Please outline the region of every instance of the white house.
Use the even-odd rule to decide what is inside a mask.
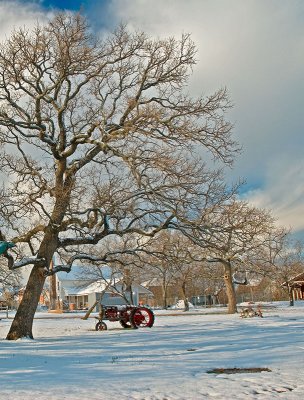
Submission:
[[[153,296],[152,292],[139,284],[131,284],[132,294],[129,292],[123,292],[123,286],[121,282],[118,278],[114,279],[109,277],[101,280],[94,281],[83,278],[80,274],[81,266],[73,266],[70,273],[60,272],[55,275],[56,283],[56,292],[57,305],[61,308],[67,310],[76,310],[87,309],[93,306],[97,300],[104,305],[118,305],[127,304],[126,298],[130,304],[139,305],[142,298],[147,298]]]

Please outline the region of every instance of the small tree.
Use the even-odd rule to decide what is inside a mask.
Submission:
[[[198,279],[201,275],[202,269],[202,263],[195,260],[195,252],[199,250],[188,238],[182,235],[178,230],[174,232],[171,232],[170,245],[165,254],[164,258],[170,266],[171,265],[174,272],[172,276],[173,283],[175,287],[180,289],[181,296],[184,303],[184,311],[189,311],[189,289],[194,279]]]
[[[164,309],[167,309],[169,305],[169,297],[172,291],[174,284],[176,272],[175,265],[170,256],[173,238],[173,235],[167,230],[159,233],[145,243],[140,252],[139,265],[143,271],[141,275],[145,276],[145,281],[149,283],[150,286],[160,287],[161,291],[161,304]]]
[[[29,264],[33,266],[24,295],[6,339],[32,337],[33,318],[46,277],[60,270],[69,270],[70,266],[49,268],[54,252],[73,252],[75,258],[80,246],[87,246],[88,251],[109,236],[123,236],[135,232],[140,235],[152,236],[174,223],[195,216],[195,207],[208,191],[206,184],[216,177],[201,164],[188,162],[193,158],[194,145],[211,151],[214,157],[230,164],[237,149],[231,138],[231,124],[225,120],[224,113],[230,106],[226,90],[222,89],[207,98],[192,99],[184,92],[191,69],[195,63],[195,47],[188,34],[179,39],[151,40],[143,33],[129,33],[123,26],[103,40],[90,36],[85,20],[79,15],[58,14],[48,23],[42,26],[38,25],[30,32],[23,28],[13,32],[0,48],[0,142],[2,149],[0,160],[1,172],[8,175],[0,194],[0,215],[5,231],[17,243],[24,243],[25,252],[32,254],[9,266],[13,269]]]

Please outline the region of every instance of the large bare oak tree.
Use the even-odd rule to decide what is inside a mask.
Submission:
[[[91,248],[110,236],[133,234],[152,236],[164,228],[195,216],[199,198],[203,199],[217,177],[198,161],[193,161],[194,151],[200,147],[211,151],[214,157],[230,164],[238,147],[231,138],[231,125],[224,116],[230,105],[226,90],[222,89],[207,97],[193,99],[186,94],[187,81],[195,62],[195,47],[188,34],[178,40],[174,38],[152,40],[143,33],[130,33],[123,25],[105,39],[92,38],[85,20],[79,15],[58,14],[46,25],[38,25],[31,32],[23,28],[13,32],[0,48],[0,163],[5,183],[1,191],[0,215],[3,234],[18,245],[19,259],[9,265],[12,270],[27,265],[33,265],[22,300],[7,336],[11,341],[23,337],[32,337],[33,318],[47,276],[70,267],[59,266],[49,269],[54,252],[72,252],[71,259],[81,258],[78,253],[86,248],[84,257],[88,257]]]

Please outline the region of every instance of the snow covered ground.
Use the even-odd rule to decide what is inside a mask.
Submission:
[[[243,319],[238,315],[212,314],[213,309],[208,309],[208,313],[191,311],[189,315],[180,311],[156,311],[155,327],[135,330],[123,330],[118,323],[108,323],[108,331],[98,332],[94,330],[96,319],[81,320],[79,314],[59,314],[37,313],[34,325],[35,340],[24,339],[14,342],[4,340],[12,321],[1,314],[0,326],[0,400],[61,400],[65,399],[74,400],[137,400],[258,399],[302,399],[304,395],[303,361],[304,357],[304,304],[297,302],[293,308],[281,303],[266,309],[263,318],[256,317]],[[272,372],[225,374],[207,373],[214,368],[269,368]]]

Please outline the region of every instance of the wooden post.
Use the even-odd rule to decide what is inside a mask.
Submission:
[[[290,306],[294,306],[294,302],[293,291],[292,287],[288,284],[288,289],[290,304]]]
[[[56,275],[54,274],[55,275],[50,275],[49,280],[50,280],[49,284],[50,288],[50,310],[56,310],[57,308],[57,288]],[[50,266],[50,270],[54,269],[53,268],[53,261],[51,261]]]

